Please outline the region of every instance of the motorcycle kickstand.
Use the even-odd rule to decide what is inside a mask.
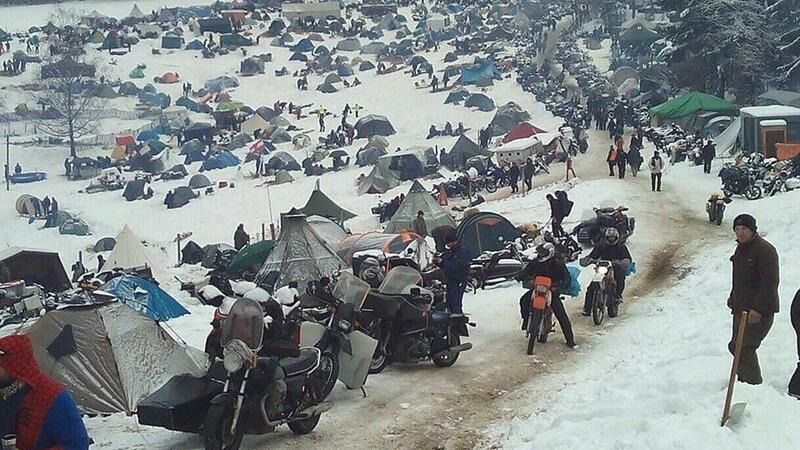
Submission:
[[[361,386],[362,396],[363,394],[362,398],[367,398],[367,392],[364,386]]]

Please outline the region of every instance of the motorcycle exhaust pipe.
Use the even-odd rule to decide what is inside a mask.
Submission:
[[[451,347],[446,350],[444,350],[436,355],[433,356],[438,356],[444,353],[459,353],[465,351],[471,350],[473,348],[473,344],[471,343],[465,343],[457,346]]]

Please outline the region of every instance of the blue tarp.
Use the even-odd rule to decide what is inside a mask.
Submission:
[[[239,165],[242,161],[236,156],[227,150],[216,154],[207,159],[202,165],[200,170],[201,172],[205,171],[225,168]]]
[[[485,78],[495,79],[500,77],[500,73],[493,63],[486,61],[481,61],[468,68],[462,68],[460,81],[462,85],[474,84],[478,79]]]
[[[30,172],[26,173],[13,174],[9,176],[10,183],[18,184],[35,182],[45,180],[46,178],[46,173],[42,172]]]
[[[569,290],[563,294],[573,297],[578,297],[581,292],[581,287],[578,278],[580,274],[581,270],[579,267],[573,266],[567,266],[568,271],[570,274],[571,278]]]
[[[137,136],[137,140],[141,142],[145,142],[158,139],[158,134],[156,131],[152,130],[146,130],[142,132]]]
[[[188,314],[190,312],[163,290],[151,282],[141,278],[132,276],[121,276],[110,281],[104,285],[100,289],[116,296],[119,302],[123,303],[140,313],[153,320],[160,321],[165,321]]]

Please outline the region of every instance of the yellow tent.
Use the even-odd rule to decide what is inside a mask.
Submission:
[[[112,150],[111,154],[111,158],[116,161],[123,159],[127,156],[125,147],[121,146],[117,146]]]

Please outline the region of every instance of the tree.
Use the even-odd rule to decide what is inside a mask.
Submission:
[[[766,10],[770,26],[777,37],[777,44],[779,58],[778,66],[776,70],[776,81],[778,85],[795,89],[800,89],[800,0],[768,0],[768,6]]]
[[[43,112],[36,121],[38,127],[51,137],[68,141],[72,158],[76,156],[76,140],[95,131],[99,119],[102,111],[102,105],[99,98],[95,97],[93,91],[84,88],[86,79],[94,76],[94,66],[76,61],[71,58],[67,57],[60,61],[42,66],[42,85],[36,96],[37,104],[42,106]]]

